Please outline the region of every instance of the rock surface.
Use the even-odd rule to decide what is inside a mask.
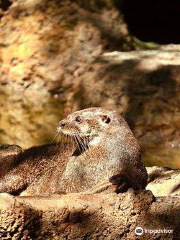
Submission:
[[[75,110],[91,106],[104,106],[114,108],[124,115],[140,143],[143,151],[142,155],[145,164],[151,166],[156,165],[174,167],[179,167],[180,141],[179,123],[180,117],[179,105],[180,100],[179,93],[180,85],[179,81],[180,63],[180,45],[173,45],[161,46],[158,50],[123,52],[136,48],[121,14],[114,1],[103,0],[98,3],[98,1],[70,1],[66,0],[60,1],[24,0],[7,1],[7,5],[0,6],[3,10],[0,21],[0,76],[0,144],[17,144],[25,148],[36,145],[52,142],[57,124],[62,117]],[[111,52],[118,49],[122,52]]]
[[[4,4],[0,4],[2,10],[0,22],[0,102],[1,109],[0,116],[0,143],[17,144],[23,147],[28,147],[51,142],[58,122],[62,116],[62,112],[65,114],[71,110],[71,105],[66,104],[65,109],[63,106],[65,102],[71,103],[70,99],[78,82],[76,76],[85,71],[85,66],[106,49],[112,50],[116,49],[125,50],[129,50],[134,48],[126,26],[121,15],[112,1],[105,0],[99,1],[70,1],[66,0],[60,1],[52,0],[48,1],[38,0],[16,0],[10,1],[6,0]]]
[[[113,187],[111,190],[96,194],[78,193],[63,195],[54,195],[47,197],[14,196],[4,193],[0,194],[0,239],[4,240],[7,239],[31,239],[35,240],[46,239],[99,239],[163,239],[173,239],[175,240],[180,238],[179,227],[180,229],[180,203],[179,186],[180,174],[179,170],[175,170],[164,168],[153,167],[147,168],[149,176],[149,183],[146,190],[135,191],[130,189],[125,193],[117,194],[113,192]],[[134,233],[137,226],[143,228],[144,232],[140,237]],[[160,230],[167,230],[164,232],[149,232],[149,230]]]
[[[179,129],[180,117],[180,81],[180,55],[179,46],[172,46],[162,48],[158,50],[144,51],[118,52],[114,52],[106,53],[97,58],[94,62],[90,64],[86,71],[86,73],[79,77],[79,84],[77,91],[74,95],[73,106],[73,110],[93,106],[101,106],[114,108],[120,112],[126,119],[139,141],[141,146],[143,159],[146,165],[153,166],[153,165],[166,166],[174,168],[180,167],[179,163],[180,147],[180,133]]]
[[[155,199],[150,191],[144,191],[134,192],[130,189],[128,192],[118,195],[114,193],[89,195],[83,194],[72,194],[42,198],[40,197],[13,197],[7,194],[0,194],[0,235],[1,239],[77,239],[163,239],[178,239],[179,235],[180,219],[179,214],[180,206],[180,202],[179,198],[167,197]],[[151,230],[160,229],[173,230],[173,233],[145,233],[141,236],[136,236],[135,231],[136,226]]]
[[[147,188],[145,189],[150,190],[151,190],[156,197],[159,196],[180,196],[180,170],[175,170],[168,168],[159,167],[153,166],[155,167],[151,167],[147,168],[149,178]]]

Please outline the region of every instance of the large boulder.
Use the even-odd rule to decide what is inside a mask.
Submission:
[[[179,239],[180,218],[179,214],[180,208],[180,202],[179,198],[167,197],[155,199],[151,192],[142,190],[137,192],[130,190],[124,194],[107,193],[109,194],[101,193],[93,195],[83,194],[71,194],[59,196],[44,197],[13,197],[7,194],[0,194],[0,235],[1,239],[51,239],[163,239]],[[141,236],[136,235],[135,230],[138,227],[143,228],[144,232]]]
[[[0,3],[0,80],[0,143],[10,143],[17,144],[23,147],[29,147],[33,145],[38,145],[52,141],[56,126],[63,114],[71,111],[71,105],[70,100],[78,83],[76,76],[81,72],[85,72],[85,66],[90,63],[93,59],[104,51],[117,49],[122,50],[129,50],[134,48],[133,43],[123,19],[122,15],[116,7],[113,1],[104,0],[100,1],[72,1],[66,0],[60,1],[52,0],[48,1],[38,0],[5,0]]]
[[[180,169],[176,170],[164,167],[159,167],[156,166],[152,167],[148,167],[147,170],[149,178],[148,181],[147,190],[151,190],[156,197],[159,196],[180,196]]]
[[[142,148],[142,154],[145,164],[150,166],[154,165],[174,167],[179,167],[180,141],[179,125],[180,119],[179,108],[180,96],[179,92],[180,52],[180,46],[170,45],[161,47],[157,50],[123,52],[135,48],[134,42],[129,34],[120,11],[116,6],[117,1],[70,1],[66,0],[60,1],[24,0],[15,0],[3,5],[3,12],[0,22],[0,95],[0,143],[18,144],[23,147],[27,147],[52,142],[57,124],[62,117],[75,110],[93,106],[111,107],[121,112],[130,125]],[[111,52],[114,50],[121,50],[121,52]]]
[[[180,47],[172,45],[160,48],[159,50],[123,52],[112,52],[103,54],[87,67],[86,71],[83,75],[79,76],[79,84],[74,92],[73,98],[71,99],[73,110],[94,106],[110,107],[119,111],[126,119],[140,143],[144,162],[148,166],[158,165],[161,166],[168,166],[174,168],[180,167],[180,163],[179,159],[180,153],[180,115],[179,111],[180,99]]]
[[[87,192],[83,193],[73,193],[65,195],[55,195],[43,197],[39,196],[12,196],[6,193],[0,194],[0,239],[25,239],[34,239],[38,240],[43,239],[96,239],[160,239],[179,239],[180,235],[179,231],[180,225],[180,208],[179,187],[180,171],[166,168],[152,167],[147,169],[149,176],[149,183],[146,190],[135,191],[131,188],[127,192],[118,194],[114,193],[113,188],[97,194],[91,194]],[[137,227],[141,227],[144,232],[142,235],[137,235],[135,231]]]

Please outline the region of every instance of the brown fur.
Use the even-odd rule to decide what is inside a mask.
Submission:
[[[145,188],[147,181],[147,173],[145,168],[141,161],[140,150],[139,146],[127,124],[124,119],[115,112],[107,109],[99,108],[91,108],[75,112],[59,123],[58,130],[60,135],[68,137],[72,142],[37,147],[31,148],[17,155],[11,171],[0,179],[0,192],[6,192],[16,194],[46,195],[59,192],[76,192],[85,191],[94,186],[105,182],[110,181],[117,186],[117,191],[120,192],[124,191],[131,187],[135,189]]]
[[[15,160],[16,155],[17,155],[22,152],[22,150],[20,146],[16,145],[1,145],[0,148],[0,177],[2,177],[4,175],[12,168],[14,160]]]

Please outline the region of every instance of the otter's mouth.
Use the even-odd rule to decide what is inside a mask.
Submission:
[[[89,149],[90,137],[89,135],[85,136],[84,136],[77,134],[68,134],[60,133],[60,142],[64,142],[68,143],[69,142],[73,143],[76,147],[76,149],[73,154],[74,155],[76,156],[81,154],[87,150]]]
[[[88,136],[75,135],[71,135],[70,138],[72,138],[72,139],[77,146],[77,148],[79,151],[81,153],[87,150],[88,148],[89,150],[89,147],[90,137]]]

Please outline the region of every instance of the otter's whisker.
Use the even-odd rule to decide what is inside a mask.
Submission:
[[[81,143],[79,139],[79,138],[78,134],[76,137],[78,144],[80,148],[81,153],[83,150],[82,144]]]
[[[83,138],[79,136],[80,138],[80,140],[84,148],[84,150],[88,150],[87,149],[86,143],[84,138],[83,140]]]
[[[81,138],[79,137],[81,136],[77,136],[79,142],[82,148],[83,153],[85,151],[85,147],[83,143]]]
[[[74,138],[71,134],[70,138],[70,142],[74,145],[78,144],[76,143]]]
[[[55,141],[56,138],[57,140],[58,132],[55,131],[53,134],[54,136],[52,139],[53,144]]]
[[[60,134],[60,142],[63,143],[64,143],[64,135],[62,134]]]
[[[80,149],[79,143],[76,137],[77,136],[73,136],[74,139],[77,145],[80,152],[81,152],[81,147]]]
[[[59,138],[61,137],[57,135],[56,137],[57,141],[57,143],[60,143],[61,138]]]

